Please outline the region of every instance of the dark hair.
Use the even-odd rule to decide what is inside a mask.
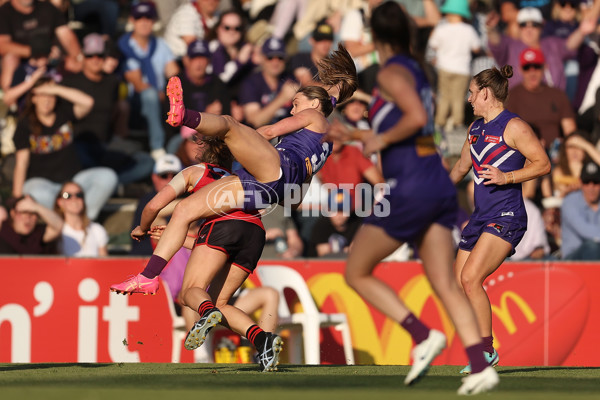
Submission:
[[[318,86],[308,86],[300,88],[297,92],[304,94],[309,100],[318,99],[321,106],[321,110],[326,117],[330,115],[334,108],[334,103],[340,104],[351,98],[352,95],[358,87],[358,80],[355,65],[353,59],[343,45],[339,44],[337,49],[322,60],[317,63],[318,75],[321,81],[325,86],[336,87],[339,91],[339,98],[334,100],[325,88]]]
[[[397,2],[384,2],[373,10],[370,21],[374,42],[386,43],[390,45],[396,54],[401,53],[401,54],[412,55],[411,53],[413,22],[409,16]]]
[[[35,106],[33,103],[32,99],[34,95],[34,90],[38,87],[53,81],[52,77],[43,77],[36,81],[31,89],[27,94],[23,111],[20,117],[23,120],[27,119],[29,121],[30,129],[30,133],[35,136],[39,136],[41,134],[43,127],[42,123],[39,120],[35,111]]]
[[[201,138],[197,136],[196,143],[204,146],[202,155],[198,159],[198,161],[213,164],[231,170],[233,160],[233,156],[222,138],[209,136]]]
[[[9,212],[15,209],[18,203],[24,199],[25,199],[26,195],[22,195],[18,197],[11,197],[6,200],[5,205]]]
[[[508,79],[513,76],[513,68],[509,65],[505,65],[499,70],[495,67],[481,71],[481,72],[474,76],[473,80],[480,90],[488,86],[495,98],[504,103],[508,95]]]
[[[239,16],[241,23],[241,33],[239,42],[237,43],[238,47],[244,42],[244,36],[247,29],[247,23],[246,18],[243,13],[235,9],[230,9],[220,13],[217,21],[211,30],[210,29],[206,37],[207,42],[218,38],[217,30],[220,27],[225,16],[233,14]]]

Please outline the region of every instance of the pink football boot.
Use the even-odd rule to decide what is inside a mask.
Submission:
[[[125,295],[129,294],[140,293],[146,295],[154,295],[157,291],[159,287],[159,282],[158,277],[151,279],[147,278],[140,274],[139,274],[132,277],[121,283],[117,284],[111,285],[110,290],[119,294],[123,294]]]
[[[168,116],[166,122],[173,127],[177,127],[182,125],[185,109],[183,102],[182,93],[183,95],[181,81],[177,76],[174,76],[169,79],[166,89],[166,93],[169,99],[170,109],[166,116]]]

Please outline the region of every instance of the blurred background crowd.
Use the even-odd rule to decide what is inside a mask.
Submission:
[[[152,241],[128,242],[130,228],[138,225],[142,208],[179,170],[193,164],[202,149],[193,130],[172,128],[164,122],[168,105],[164,90],[167,80],[175,74],[181,78],[187,108],[231,116],[255,128],[287,117],[297,87],[318,82],[315,64],[341,42],[355,59],[361,88],[350,101],[336,108],[331,129],[369,130],[369,104],[379,66],[369,27],[369,14],[382,0],[161,0],[155,2],[116,0],[0,0],[0,128],[1,132],[0,209],[0,254],[58,254],[93,257],[114,254],[150,255]],[[448,168],[457,160],[474,116],[466,97],[470,77],[484,69],[509,64],[514,68],[507,108],[531,124],[554,164],[551,175],[523,185],[530,226],[513,259],[600,259],[600,101],[599,28],[600,0],[396,0],[410,13],[416,34],[413,49],[427,71],[434,90],[436,143]],[[289,217],[280,206],[264,216],[268,242],[262,258],[344,257],[361,222],[361,208],[370,202],[371,191],[331,190],[332,185],[383,184],[377,156],[364,156],[358,143],[339,143],[312,185],[302,206]],[[472,184],[468,178],[460,186],[461,214],[456,222],[457,239],[472,210]],[[419,257],[408,244],[391,256],[395,261]],[[158,217],[168,222],[168,213]]]

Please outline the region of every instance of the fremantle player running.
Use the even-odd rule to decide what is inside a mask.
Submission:
[[[413,365],[405,379],[405,385],[413,384],[426,373],[431,362],[446,347],[446,337],[442,332],[428,327],[413,314],[395,292],[382,280],[372,275],[376,266],[404,242],[416,243],[425,273],[433,289],[444,305],[473,365],[474,374],[466,378],[458,394],[472,394],[486,391],[497,385],[499,380],[495,370],[487,366],[483,354],[483,345],[478,329],[475,313],[453,276],[454,249],[451,232],[458,208],[455,188],[442,164],[433,141],[433,101],[431,88],[420,65],[411,54],[410,18],[396,2],[384,2],[373,11],[371,24],[375,45],[382,65],[377,77],[377,86],[369,113],[369,118],[376,134],[362,137],[366,153],[381,151],[383,174],[390,186],[390,192],[386,197],[390,203],[390,216],[369,216],[355,237],[346,266],[346,280],[364,299],[408,331],[417,345],[412,351]]]
[[[456,276],[475,311],[484,343],[484,354],[489,365],[497,365],[499,357],[493,346],[491,304],[482,283],[499,267],[506,257],[513,255],[527,228],[527,217],[523,200],[521,183],[548,174],[551,166],[545,151],[529,125],[516,115],[504,109],[504,103],[508,94],[508,80],[512,75],[512,67],[507,65],[500,70],[493,68],[482,71],[473,78],[469,87],[469,101],[473,107],[474,115],[481,117],[470,125],[467,139],[463,146],[460,159],[451,171],[451,179],[456,185],[473,167],[474,171],[474,199],[475,209],[467,225],[463,230],[455,267]],[[468,364],[460,373],[471,374],[472,365]]]
[[[225,318],[222,324],[250,340],[257,349],[261,371],[272,371],[277,369],[278,359],[283,343],[279,336],[262,330],[242,310],[228,304],[233,294],[254,270],[261,255],[265,241],[265,232],[259,214],[237,210],[223,216],[215,216],[203,222],[195,241],[187,236],[185,246],[193,250],[187,264],[179,297],[181,305],[198,312],[201,317],[190,330],[185,341],[185,349],[192,350],[203,344],[209,331]],[[187,168],[176,175],[144,208],[140,224],[131,233],[132,238],[139,240],[145,236],[149,229],[152,237],[161,237],[163,227],[150,227],[160,211],[183,193],[192,193],[209,184],[231,174],[232,154],[220,138],[207,138],[198,142],[202,151],[201,163]],[[140,293],[153,295],[159,288],[158,276],[163,269],[149,266],[139,274],[119,284],[111,285],[111,291],[126,294]]]

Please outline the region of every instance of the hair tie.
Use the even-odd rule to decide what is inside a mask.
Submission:
[[[337,99],[333,96],[331,96],[331,101],[333,108],[335,108],[337,103]]]

